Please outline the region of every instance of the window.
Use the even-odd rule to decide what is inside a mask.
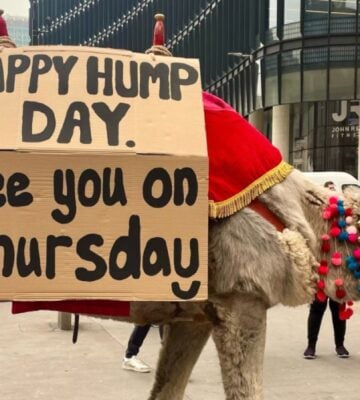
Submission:
[[[322,47],[317,48],[303,49],[303,70],[304,68],[303,77],[303,101],[314,101],[325,100],[327,96],[327,70],[328,48]]]
[[[288,39],[292,38],[299,37],[301,33],[300,29],[301,9],[301,0],[284,0],[284,17],[283,38]]]
[[[329,72],[330,76],[329,97],[334,100],[341,99],[354,99],[355,75],[355,46],[330,47],[330,57]]]
[[[268,29],[266,33],[265,38],[266,43],[269,43],[278,39],[277,32],[277,27],[278,23],[277,19],[278,11],[278,6],[277,4],[278,0],[268,0],[267,5],[268,3],[267,16],[267,24]]]
[[[328,32],[329,5],[329,1],[325,0],[305,0],[304,11],[304,35],[316,35],[323,34]]]
[[[265,58],[265,71],[266,69],[265,78],[265,106],[267,107],[279,104],[278,81],[278,55],[270,55]]]
[[[284,24],[288,24],[295,23],[300,21],[301,9],[301,1],[299,0],[284,0]]]
[[[282,85],[281,86],[281,103],[289,103],[300,102],[300,87],[301,83],[300,74],[300,66],[301,62],[300,57],[300,50],[291,51],[282,53],[281,72]]]
[[[341,32],[356,32],[356,0],[331,0],[331,13],[330,32],[334,33]]]
[[[277,9],[278,11],[277,4],[277,0],[269,0],[269,29],[273,28],[277,26]]]

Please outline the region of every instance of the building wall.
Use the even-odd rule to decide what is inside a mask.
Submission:
[[[32,44],[76,44],[107,47],[124,48],[142,52],[150,46],[155,13],[160,12],[166,14],[167,45],[175,55],[200,58],[204,89],[221,96],[243,115],[251,117],[252,113],[264,113],[260,118],[257,114],[256,121],[263,121],[259,129],[275,143],[280,142],[284,157],[302,169],[341,169],[356,175],[358,167],[358,120],[357,109],[360,98],[360,55],[359,32],[360,0],[120,0],[31,0]],[[348,111],[342,120],[332,117],[345,109],[342,101],[346,101]],[[286,114],[286,118],[277,118]]]

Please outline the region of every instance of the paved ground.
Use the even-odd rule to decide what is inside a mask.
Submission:
[[[8,303],[0,303],[0,400],[145,400],[150,389],[154,373],[140,374],[121,370],[121,360],[132,326],[128,324],[82,317],[79,341],[75,346],[71,342],[71,332],[58,330],[57,325],[57,312],[40,312],[14,316],[10,314]],[[265,369],[265,400],[360,400],[360,306],[348,324],[347,345],[352,357],[346,360],[338,359],[334,354],[330,316],[328,310],[322,328],[317,360],[311,361],[302,359],[302,353],[305,347],[307,307],[292,309],[277,307],[269,311]],[[213,343],[210,340],[192,375],[186,394],[186,400],[224,400],[217,358]],[[155,327],[150,332],[141,352],[141,357],[154,368],[156,364],[157,353],[160,343],[158,331]]]

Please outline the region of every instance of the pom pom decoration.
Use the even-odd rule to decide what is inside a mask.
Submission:
[[[357,249],[353,250],[353,255],[356,259],[360,259],[360,248],[355,248]]]
[[[345,208],[345,216],[353,218],[352,217],[353,213],[351,208],[347,208],[346,210]]]
[[[349,234],[357,234],[357,228],[354,226],[349,226],[346,228],[346,232]]]
[[[323,253],[327,253],[330,252],[331,247],[329,241],[323,241],[322,245],[321,246],[321,250]]]
[[[319,280],[317,283],[317,288],[321,290],[325,289],[325,282],[323,280]]]
[[[337,209],[340,216],[344,216],[345,215],[345,211],[344,207],[340,206],[339,205]]]
[[[358,238],[358,228],[355,226],[351,208],[344,208],[344,201],[335,196],[328,198],[328,205],[323,209],[322,214],[323,219],[327,221],[328,229],[328,233],[324,233],[321,237],[321,251],[323,255],[317,270],[319,278],[316,284],[317,286],[316,299],[321,302],[326,301],[327,297],[325,292],[327,283],[325,282],[324,277],[329,274],[331,267],[337,267],[337,279],[333,279],[331,274],[330,279],[333,283],[335,287],[335,295],[339,302],[347,296],[347,292],[344,287],[344,279],[339,275],[343,269],[339,268],[343,265],[343,256],[341,252],[337,251],[336,241],[341,242],[345,242],[345,246],[343,246],[342,251],[346,251],[346,266],[355,279],[360,279],[360,247],[355,248],[350,255],[346,241],[353,244],[360,241],[360,235]],[[347,304],[341,304],[339,311],[339,318],[343,320],[349,319],[352,315],[354,311],[349,307],[354,304],[349,300]],[[330,257],[330,266],[327,259],[329,251],[330,253],[333,241],[335,250]],[[357,288],[360,293],[360,283]]]
[[[336,292],[336,297],[339,299],[343,299],[346,295],[346,291],[343,289],[337,289]]]
[[[352,224],[353,220],[352,216],[347,216],[345,220],[347,225],[348,225]],[[345,213],[346,215],[346,211],[347,211],[346,209]]]
[[[348,309],[340,310],[339,313],[339,319],[342,320],[348,320],[353,314],[353,310],[350,308],[346,308]]]
[[[355,257],[351,256],[347,256],[346,259],[346,264],[349,265],[351,263],[356,262],[356,261]]]
[[[331,196],[328,201],[330,205],[337,205],[338,201],[338,197],[336,196]]]
[[[356,243],[357,241],[357,234],[353,233],[351,233],[348,235],[348,239],[347,240],[351,243]]]
[[[329,232],[330,236],[334,237],[335,238],[339,236],[341,232],[341,229],[338,227],[332,227]]]
[[[341,228],[345,228],[346,226],[346,221],[344,220],[342,220],[338,222],[339,227]]]
[[[340,287],[343,286],[344,283],[343,279],[339,278],[334,281],[336,282],[334,282],[336,287]]]
[[[331,261],[332,265],[336,266],[337,267],[341,266],[342,264],[342,258],[341,253],[337,252],[336,252],[332,254]]]
[[[324,220],[328,220],[332,218],[332,211],[329,209],[325,209],[322,214],[322,216]]]
[[[318,290],[316,294],[316,299],[320,302],[325,302],[327,299],[327,297],[323,290]]]
[[[340,232],[340,233],[337,238],[338,238],[339,241],[345,241],[347,240],[349,235],[346,231],[344,231]]]
[[[359,266],[357,262],[355,261],[356,262],[352,262],[347,265],[347,266],[349,270],[354,272]]]
[[[323,276],[328,274],[329,270],[328,266],[322,265],[321,264],[318,268],[318,273],[319,275],[323,275]]]

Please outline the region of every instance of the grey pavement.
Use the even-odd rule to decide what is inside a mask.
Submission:
[[[38,312],[11,316],[9,303],[0,303],[0,400],[146,400],[155,374],[140,374],[121,369],[121,361],[132,328],[130,324],[81,316],[78,344],[72,345],[72,332],[57,329],[57,312]],[[360,400],[360,307],[356,306],[356,312],[348,324],[346,345],[351,353],[351,359],[337,359],[334,353],[330,312],[326,312],[321,331],[316,360],[303,360],[302,355],[306,342],[307,305],[293,309],[278,306],[269,311],[264,380],[265,400]],[[215,347],[210,339],[192,374],[186,393],[186,400],[222,400],[224,397]],[[158,328],[152,328],[140,352],[141,358],[155,369],[160,342]]]

